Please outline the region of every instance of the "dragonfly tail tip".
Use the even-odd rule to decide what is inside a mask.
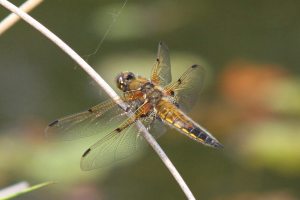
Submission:
[[[218,149],[223,149],[224,147],[224,145],[220,144],[222,143],[217,142],[216,143],[215,142],[213,146]]]

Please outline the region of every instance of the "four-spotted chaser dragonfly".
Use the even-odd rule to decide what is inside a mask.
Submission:
[[[137,150],[137,139],[139,135],[139,130],[135,124],[139,119],[149,130],[151,134],[163,132],[162,124],[166,124],[192,139],[206,145],[217,148],[223,147],[210,133],[189,117],[182,110],[187,109],[192,106],[203,84],[204,69],[198,65],[193,65],[185,71],[181,77],[174,82],[171,82],[171,68],[168,48],[163,42],[159,43],[157,58],[151,74],[150,80],[141,76],[137,76],[131,72],[123,72],[116,77],[117,86],[123,93],[122,99],[128,106],[126,110],[121,109],[115,101],[109,100],[103,102],[83,112],[58,119],[49,124],[46,130],[46,134],[58,132],[60,136],[66,139],[74,139],[88,136],[111,129],[112,131],[100,139],[84,152],[81,161],[81,168],[84,170],[89,170],[112,163],[113,162],[125,158]],[[126,112],[134,113],[129,118],[126,114]]]

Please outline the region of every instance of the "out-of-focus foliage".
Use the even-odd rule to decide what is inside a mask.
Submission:
[[[300,2],[290,0],[284,1],[240,1],[236,0],[222,1],[209,0],[169,1],[128,1],[121,13],[122,1],[60,1],[52,0],[45,2],[31,14],[56,33],[89,61],[95,68],[110,84],[114,84],[114,78],[120,71],[130,71],[148,77],[155,60],[157,44],[161,39],[168,44],[171,56],[172,71],[174,80],[187,68],[193,64],[198,63],[204,66],[207,72],[205,88],[198,103],[189,115],[216,136],[225,146],[224,150],[218,151],[203,146],[183,136],[174,130],[169,130],[159,141],[187,182],[198,199],[268,200],[294,200],[300,198],[299,186],[300,182],[300,80],[299,68],[300,30],[299,16]],[[86,172],[80,171],[79,165],[80,157],[85,149],[101,136],[96,136],[76,141],[60,142],[47,140],[44,136],[44,129],[49,122],[58,117],[83,110],[109,97],[87,77],[88,76],[63,53],[37,32],[21,21],[2,36],[0,42],[0,188],[22,180],[31,182],[58,181],[50,188],[21,196],[24,199],[184,199],[183,194],[171,176],[149,147],[140,157],[125,161],[122,165]],[[95,54],[93,52],[110,26],[111,30]],[[0,19],[9,13],[0,8]]]

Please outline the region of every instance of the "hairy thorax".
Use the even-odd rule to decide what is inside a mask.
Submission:
[[[144,94],[144,98],[148,100],[148,102],[150,102],[153,106],[157,104],[161,99],[163,95],[162,96],[162,91],[156,87],[150,82],[148,82],[143,85],[141,89]]]

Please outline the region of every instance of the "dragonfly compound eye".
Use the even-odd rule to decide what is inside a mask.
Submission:
[[[116,77],[116,79],[117,87],[124,92],[128,91],[129,85],[134,78],[135,80],[135,75],[131,72],[124,72],[120,74]]]
[[[131,72],[128,72],[127,77],[126,75],[126,80],[130,80],[135,79],[135,75]]]

